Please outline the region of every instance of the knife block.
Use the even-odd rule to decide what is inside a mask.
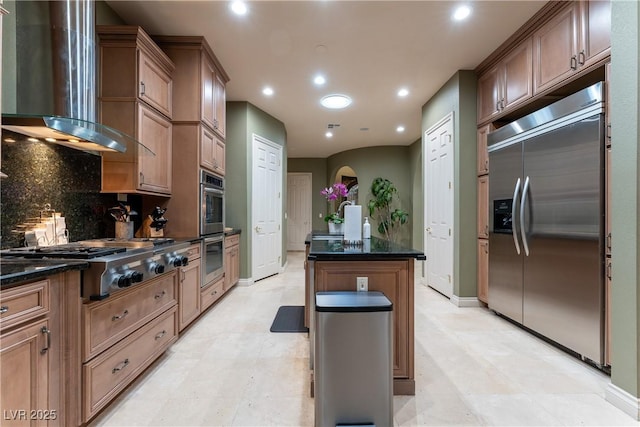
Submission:
[[[164,229],[156,230],[156,228],[151,226],[153,219],[148,215],[143,221],[142,225],[135,237],[149,238],[164,237]]]

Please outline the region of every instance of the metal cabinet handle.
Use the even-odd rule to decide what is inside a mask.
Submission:
[[[46,335],[47,339],[47,343],[45,348],[41,349],[40,353],[42,354],[46,353],[49,349],[51,345],[51,331],[45,326],[44,325],[41,329],[41,333]]]
[[[496,101],[496,107],[495,109],[498,113],[500,110],[500,101]]]
[[[144,176],[143,172],[141,172],[139,173],[140,179],[140,184],[143,184],[144,182]]]
[[[607,248],[610,249],[612,248],[612,234],[610,233],[608,233],[606,237]]]
[[[572,70],[576,70],[577,68],[577,57],[574,55],[573,55],[570,60],[570,67]]]
[[[145,94],[145,84],[142,80],[140,83],[140,96],[144,96]]]
[[[524,251],[526,256],[529,256],[529,249],[526,234],[524,217],[525,211],[526,202],[528,199],[529,178],[527,175],[525,181],[521,198],[520,211],[520,234],[521,234]]]
[[[484,231],[485,236],[488,236],[488,224],[485,224]]]
[[[215,290],[209,295],[214,296],[217,294],[217,289]]]
[[[484,252],[487,254],[488,254],[488,242],[485,242],[483,245]]]
[[[484,170],[487,171],[489,170],[489,160],[487,159],[485,159],[485,163],[484,161],[485,165]]]
[[[163,289],[163,291],[155,295],[154,298],[155,299],[157,300],[165,296],[166,294],[166,293]]]
[[[166,330],[163,330],[155,336],[155,340],[159,340],[160,339],[166,335]]]
[[[7,306],[1,306],[0,309],[0,314],[3,314],[9,311],[9,307]]]
[[[607,264],[607,277],[610,281],[612,278],[612,264],[610,260]]]
[[[120,371],[129,365],[129,359],[127,358],[120,364],[112,369],[112,374],[114,374]]]
[[[578,57],[578,64],[582,66],[583,65],[584,65],[586,57],[585,52],[584,50],[583,50],[579,52]]]
[[[518,199],[518,196],[520,188],[520,178],[518,178],[515,186],[513,195],[511,216],[512,220],[512,234],[516,251],[519,256],[520,253],[520,248],[517,236],[517,228],[515,212]]]
[[[120,320],[124,318],[129,314],[128,310],[124,310],[124,312],[120,315],[115,315],[112,317],[112,321],[115,321]]]
[[[501,106],[501,110],[504,110],[505,106],[505,102],[503,97],[500,102]]]

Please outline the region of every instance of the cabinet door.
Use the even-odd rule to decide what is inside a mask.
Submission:
[[[207,127],[200,125],[200,165],[205,168],[213,171],[215,170],[216,148],[216,139],[212,131],[210,131]]]
[[[143,147],[138,147],[138,189],[165,194],[171,194],[172,147],[172,125],[170,121],[142,104],[138,104],[138,140],[156,154],[151,153]]]
[[[578,33],[578,11],[579,7],[577,3],[572,2],[556,16],[534,33],[533,37],[534,93],[539,93],[571,75],[577,69]]]
[[[609,55],[611,43],[610,39],[611,29],[611,5],[609,0],[602,1],[581,1],[581,49],[578,56],[579,64],[587,66],[600,60]]]
[[[238,283],[240,275],[240,267],[239,250],[239,246],[237,245],[232,248],[231,259],[231,274],[230,287],[231,287]]]
[[[225,244],[224,263],[224,289],[225,291],[231,287],[232,281],[233,267],[232,269],[233,247],[227,247]]]
[[[226,90],[225,83],[222,79],[219,74],[216,73],[214,81],[214,102],[215,106],[214,129],[222,139],[225,139],[226,129]]]
[[[225,142],[217,138],[213,138],[215,143],[214,146],[215,151],[214,164],[214,171],[221,175],[225,175]]]
[[[478,177],[477,188],[477,206],[478,210],[477,215],[477,234],[479,238],[488,238],[488,231],[489,225],[488,221],[489,217],[489,200],[488,177],[489,176],[486,175]]]
[[[138,86],[138,97],[145,102],[156,109],[167,117],[171,117],[172,97],[172,78],[148,55],[142,51],[138,50],[139,81]]]
[[[195,319],[200,315],[200,292],[201,270],[201,260],[197,259],[190,261],[188,265],[180,268],[179,299],[179,330],[181,331]]]
[[[605,245],[606,255],[611,255],[612,241],[612,223],[611,219],[612,215],[611,197],[612,193],[611,172],[611,146],[606,147],[605,160],[606,166],[605,175],[605,193],[606,191],[605,200]]]
[[[499,67],[496,66],[479,77],[478,82],[477,104],[478,114],[478,123],[482,123],[488,120],[493,116],[500,112],[500,108],[499,103],[500,99],[499,80]]]
[[[201,100],[202,104],[201,108],[202,114],[201,120],[211,128],[215,129],[215,93],[216,75],[214,65],[205,57],[203,57],[202,64],[202,98]]]
[[[612,284],[611,269],[611,258],[607,258],[606,261],[605,290],[605,355],[604,357],[606,365],[611,365],[611,288]]]
[[[532,61],[533,57],[532,50],[532,39],[530,38],[520,44],[502,60],[504,81],[502,85],[503,92],[501,105],[504,110],[533,97],[532,77],[533,71]]]
[[[0,364],[0,410],[3,416],[2,421],[2,426],[19,426],[30,425],[45,426],[49,423],[44,419],[28,421],[33,414],[37,415],[42,414],[42,418],[49,414],[52,419],[52,425],[57,425],[55,413],[44,414],[49,408],[49,352],[47,348],[47,332],[50,328],[46,319],[33,323],[9,333],[1,335]]]
[[[477,291],[478,299],[488,305],[488,298],[489,256],[488,240],[484,239],[478,239],[477,256]]]
[[[493,124],[488,124],[477,129],[477,172],[478,176],[487,174],[489,171],[489,158],[487,148],[487,134],[493,130]]]

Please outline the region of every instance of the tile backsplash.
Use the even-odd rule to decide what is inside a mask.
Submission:
[[[1,248],[24,246],[24,233],[17,231],[18,226],[39,217],[46,203],[65,217],[70,241],[74,241],[113,236],[114,230],[114,222],[108,214],[107,209],[118,204],[116,194],[101,194],[101,160],[99,156],[62,146],[40,142],[30,142],[17,135],[10,135],[22,139],[15,142],[5,142],[3,131],[2,153],[2,172],[9,176],[0,181],[0,194]]]

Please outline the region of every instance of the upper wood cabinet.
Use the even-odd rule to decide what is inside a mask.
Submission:
[[[532,39],[528,38],[513,49],[493,67],[481,75],[478,81],[478,123],[482,123],[525,101],[533,95],[532,80]]]
[[[200,126],[200,165],[220,175],[225,175],[225,143],[221,140],[210,130],[204,126]]]
[[[606,1],[589,1],[571,2],[556,15],[538,29],[533,35],[534,93],[539,93],[570,77],[574,74],[608,56],[610,51],[610,25],[611,21],[610,2]]]
[[[487,148],[487,134],[494,130],[494,126],[492,124],[488,124],[477,129],[477,172],[478,176],[484,175],[489,173],[489,158]]]
[[[217,133],[220,138],[224,141],[226,130],[226,83],[229,79],[204,37],[188,36],[158,36],[153,38],[175,64],[177,70],[174,76],[174,121],[200,121]]]
[[[139,26],[96,26],[100,41],[100,82],[99,87],[100,121],[133,137],[142,144],[130,143],[125,153],[105,152],[102,157],[102,192],[108,192],[170,195],[172,186],[172,130],[171,117],[173,109],[172,95],[173,91],[172,75],[174,64]]]

